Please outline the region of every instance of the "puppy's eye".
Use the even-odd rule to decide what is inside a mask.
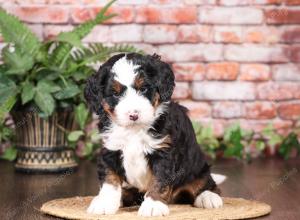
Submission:
[[[140,92],[143,94],[147,92],[149,90],[145,87],[141,87],[143,88],[140,88]]]
[[[120,94],[116,92],[113,92],[113,97],[117,98],[120,97]]]

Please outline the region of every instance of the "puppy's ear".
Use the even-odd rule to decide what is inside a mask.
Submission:
[[[118,59],[122,58],[126,54],[122,53],[113,56],[109,59],[99,68],[98,72],[92,75],[87,81],[86,86],[84,91],[84,95],[87,102],[91,109],[98,115],[104,113],[103,107],[102,105],[104,89],[105,89],[105,83],[107,82],[107,78],[109,77],[111,69],[114,64]]]
[[[174,74],[169,64],[165,63],[161,61],[158,61],[160,65],[157,66],[159,66],[158,71],[158,82],[157,86],[160,97],[160,101],[163,102],[169,101],[171,98],[175,85],[175,79]]]
[[[108,75],[107,71],[109,71],[108,69],[104,67],[100,67],[100,68],[96,74],[91,75],[87,81],[86,86],[84,90],[84,96],[89,106],[92,110],[94,112],[98,115],[100,115],[103,110],[101,103],[103,99],[104,83],[107,76]]]

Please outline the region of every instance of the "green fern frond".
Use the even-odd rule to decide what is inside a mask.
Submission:
[[[72,38],[76,37],[77,39],[81,39],[88,35],[91,31],[96,25],[105,21],[115,16],[115,14],[112,14],[106,15],[108,8],[117,0],[113,0],[108,3],[108,4],[104,6],[94,19],[93,19],[82,24],[76,27],[71,31],[69,32],[65,32],[58,35],[58,39],[61,38],[61,34],[62,36],[63,34],[65,39],[68,34]],[[51,57],[50,62],[55,66],[59,66],[57,67],[61,68],[65,65],[66,61],[69,57],[71,51],[73,47],[71,44],[64,42],[59,42],[57,47],[54,50]]]
[[[88,35],[91,31],[97,24],[102,23],[107,20],[108,20],[113,17],[117,15],[116,14],[112,14],[106,15],[107,12],[109,8],[116,0],[113,0],[103,7],[94,19],[86,22],[78,26],[70,32],[77,34],[76,35],[81,39]]]
[[[29,28],[20,21],[17,17],[7,13],[6,11],[0,8],[0,32],[5,42],[14,44],[15,47],[19,49],[22,54],[32,55],[31,56],[36,54],[38,50],[41,45],[38,38],[33,34]]]
[[[80,65],[93,64],[91,63],[102,62],[104,61],[114,53],[130,53],[134,52],[139,53],[143,53],[142,51],[138,49],[133,46],[125,44],[110,46],[105,46],[101,43],[90,43],[87,48],[77,50],[72,53],[72,57],[75,61],[80,63]]]

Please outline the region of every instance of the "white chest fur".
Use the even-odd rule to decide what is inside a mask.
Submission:
[[[127,180],[129,184],[142,190],[146,190],[148,186],[151,179],[151,172],[149,169],[147,161],[145,157],[146,154],[151,154],[163,141],[163,139],[155,139],[148,134],[145,129],[131,127],[127,128],[115,125],[113,125],[109,131],[103,134],[104,145],[107,149],[112,150],[122,150],[123,154],[123,164],[126,174]]]

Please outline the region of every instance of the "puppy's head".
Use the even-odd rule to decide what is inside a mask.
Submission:
[[[174,80],[174,75],[169,65],[161,61],[158,55],[149,56],[149,55],[144,56],[136,53],[124,54],[115,55],[102,65],[97,73],[90,77],[85,88],[85,98],[92,108],[98,115],[105,114],[114,122],[122,126],[151,125],[155,120],[157,116],[162,110],[162,104],[170,100],[175,85]]]

